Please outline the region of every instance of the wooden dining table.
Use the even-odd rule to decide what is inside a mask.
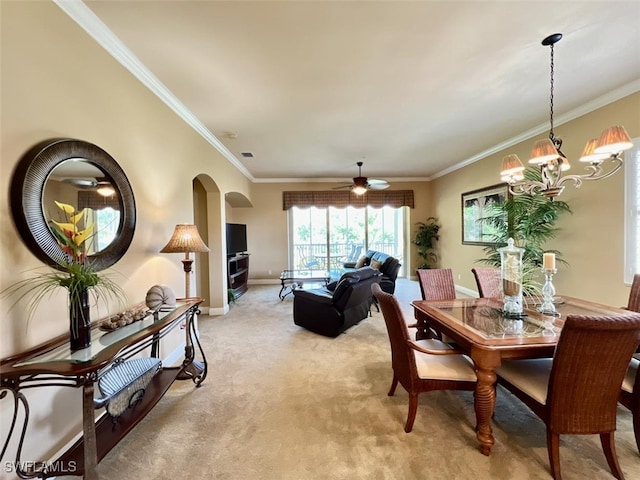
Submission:
[[[534,302],[524,310],[525,316],[519,319],[504,318],[501,310],[502,300],[493,298],[467,298],[433,301],[416,300],[412,302],[419,335],[434,330],[443,334],[470,356],[474,363],[477,377],[477,383],[474,396],[474,406],[476,418],[476,434],[482,454],[489,456],[495,442],[491,425],[496,403],[496,369],[504,358],[552,358],[566,315],[599,315],[616,316],[628,314],[626,310],[562,295],[554,300],[559,316],[544,315],[536,310],[540,306]]]

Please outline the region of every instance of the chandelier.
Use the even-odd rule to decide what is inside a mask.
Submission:
[[[514,195],[531,194],[529,195],[542,194],[552,199],[562,193],[565,183],[572,183],[576,187],[580,187],[584,180],[596,180],[608,178],[617,172],[623,166],[623,159],[620,154],[633,146],[629,136],[624,127],[619,125],[608,128],[599,137],[588,141],[579,160],[584,163],[587,173],[571,175],[564,174],[570,167],[569,161],[561,151],[562,140],[554,134],[554,46],[562,37],[562,33],[556,33],[547,37],[542,41],[542,45],[550,47],[550,130],[548,138],[536,141],[533,147],[529,163],[540,167],[541,181],[525,180],[524,172],[525,168],[516,154],[509,154],[502,159],[501,179],[509,184],[509,191]]]

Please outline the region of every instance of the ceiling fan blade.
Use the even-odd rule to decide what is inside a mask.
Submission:
[[[97,182],[93,179],[81,178],[65,178],[61,182],[73,185],[78,188],[83,189],[88,189],[93,188],[97,186]]]
[[[384,180],[378,179],[369,179],[367,182],[367,188],[369,188],[373,190],[382,190],[387,188],[390,186],[388,182]]]
[[[336,190],[340,189],[344,189],[351,188],[355,185],[351,184],[347,184],[331,188]]]

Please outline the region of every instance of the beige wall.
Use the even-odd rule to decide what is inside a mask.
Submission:
[[[54,137],[71,137],[95,143],[113,156],[127,174],[135,195],[137,214],[137,223],[132,245],[124,257],[109,272],[128,294],[127,304],[141,302],[149,287],[158,283],[169,285],[180,297],[184,292],[184,274],[179,254],[158,254],[172,234],[175,224],[194,221],[193,179],[199,176],[209,180],[209,217],[209,239],[211,246],[218,246],[209,257],[212,290],[207,297],[220,303],[227,298],[222,289],[226,278],[221,232],[224,221],[224,194],[232,191],[251,198],[251,183],[209,144],[118,63],[52,2],[3,2],[1,8],[1,73],[0,188],[5,198],[0,204],[0,291],[33,273],[28,271],[42,266],[25,246],[15,230],[9,208],[9,186],[13,170],[19,158],[35,143]],[[45,458],[79,431],[79,390],[46,388],[29,391],[32,419],[22,458],[34,460]],[[14,298],[0,298],[0,357],[4,357],[68,331],[68,316],[64,291],[43,303],[27,326],[24,302],[11,309]],[[5,434],[10,417],[5,402],[0,407],[0,434]],[[94,319],[108,313],[104,307],[92,313]]]
[[[578,189],[568,185],[560,198],[569,203],[574,214],[563,216],[557,224],[561,229],[557,237],[548,246],[561,251],[570,267],[560,266],[554,280],[557,291],[564,294],[588,299],[612,305],[626,305],[630,288],[623,283],[623,255],[624,175],[620,172],[609,179],[585,183]],[[452,268],[458,284],[475,290],[475,284],[470,270],[484,254],[482,247],[461,244],[461,193],[499,183],[499,171],[502,157],[508,153],[516,153],[524,161],[528,160],[533,140],[528,140],[505,151],[493,155],[462,169],[432,181],[436,215],[442,220],[441,238],[440,242],[443,266]],[[585,142],[608,127],[615,124],[623,124],[632,138],[640,136],[640,93],[636,93],[589,114],[555,128],[555,133],[564,140],[563,151],[573,163],[569,173],[584,172],[578,160]]]

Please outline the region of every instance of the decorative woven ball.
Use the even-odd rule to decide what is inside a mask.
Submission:
[[[176,304],[176,298],[174,293],[167,285],[154,285],[147,292],[145,301],[148,308],[154,311],[164,305],[172,306]]]

